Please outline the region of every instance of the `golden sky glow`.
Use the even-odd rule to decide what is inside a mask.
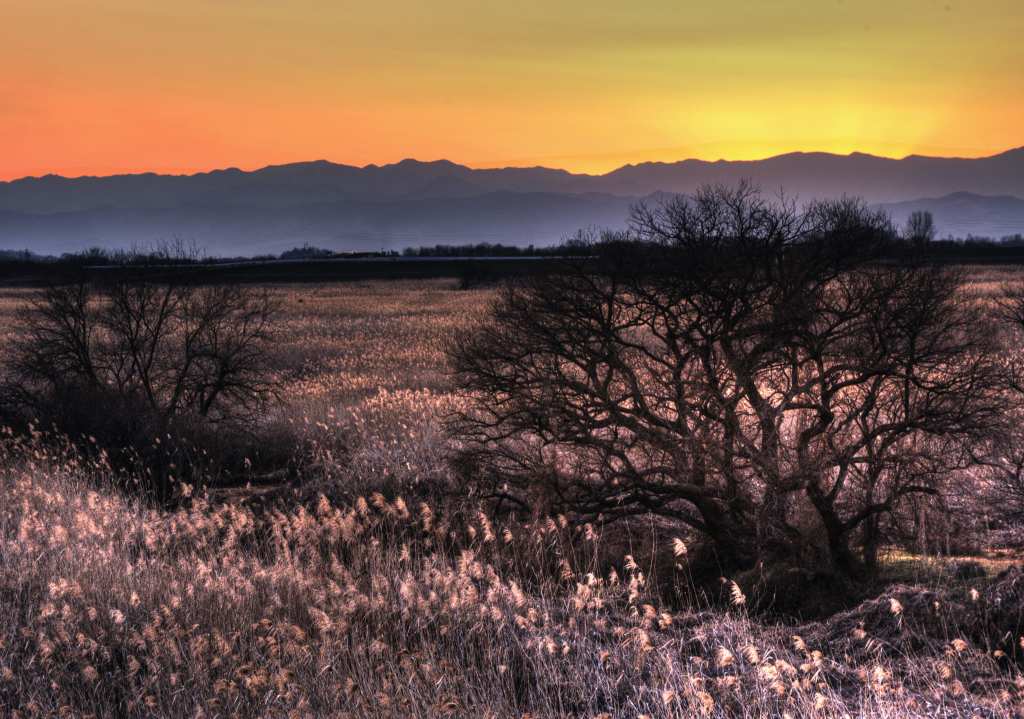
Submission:
[[[717,0],[713,2],[568,0],[395,0],[358,3],[342,0],[0,0],[0,179],[52,172],[71,175],[145,171],[186,172],[231,166],[246,168],[320,158],[359,165],[441,157],[476,166],[543,164],[592,173],[644,160],[756,158],[793,150],[980,156],[1024,145],[1024,7],[1019,0]]]

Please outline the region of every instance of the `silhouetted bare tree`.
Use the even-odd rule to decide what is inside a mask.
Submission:
[[[904,237],[916,246],[921,247],[934,240],[936,232],[932,213],[927,211],[913,211],[908,218],[904,232]]]
[[[7,384],[8,396],[32,415],[73,431],[98,435],[107,427],[114,443],[146,442],[197,423],[236,428],[254,420],[276,387],[265,358],[275,304],[267,292],[236,285],[201,286],[124,275],[110,282],[80,282],[48,288],[37,297],[24,319],[24,331],[16,344]]]
[[[853,574],[872,561],[879,520],[912,494],[937,492],[946,470],[965,461],[964,445],[984,435],[997,420],[1004,401],[999,389],[1000,371],[981,312],[957,298],[962,276],[948,269],[882,258],[896,238],[887,218],[852,200],[815,203],[800,211],[791,201],[769,202],[747,184],[735,189],[713,188],[634,211],[628,235],[607,238],[595,248],[598,259],[504,290],[489,322],[453,343],[451,353],[459,382],[475,399],[454,425],[466,445],[460,461],[470,475],[512,500],[603,522],[649,512],[684,523],[707,538],[723,564],[738,568],[807,551],[822,534],[826,552],[837,569]],[[853,549],[860,540],[867,546],[859,558]]]
[[[112,393],[125,398],[135,398],[164,421],[188,413],[216,422],[250,418],[274,386],[263,361],[273,304],[267,294],[235,285],[197,286],[120,281],[97,285],[83,283],[49,288],[37,299],[27,319],[27,333],[19,345],[13,368],[27,399],[73,388]]]

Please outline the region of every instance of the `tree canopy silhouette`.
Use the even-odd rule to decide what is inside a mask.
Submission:
[[[112,449],[145,449],[177,437],[203,438],[213,430],[243,431],[255,421],[277,387],[267,356],[276,304],[268,293],[239,285],[196,285],[169,279],[155,280],[126,270],[106,281],[85,281],[53,286],[38,294],[24,320],[24,327],[17,339],[4,387],[7,406],[72,436],[91,435]],[[177,465],[179,478],[184,460],[168,449],[147,459],[161,496],[168,494],[167,476]]]
[[[880,520],[911,495],[938,492],[946,472],[966,460],[965,447],[997,424],[1004,401],[995,349],[981,309],[958,298],[963,277],[955,270],[897,258],[892,251],[897,239],[888,219],[855,200],[819,202],[800,208],[784,199],[774,203],[745,183],[736,188],[717,187],[634,209],[628,233],[606,236],[594,246],[598,258],[565,267],[563,272],[506,287],[486,323],[453,343],[451,353],[458,381],[473,400],[453,425],[465,444],[460,460],[469,477],[499,495],[528,506],[602,523],[649,512],[690,527],[725,567],[749,567],[759,561],[822,555],[841,572],[856,573],[875,560]]]

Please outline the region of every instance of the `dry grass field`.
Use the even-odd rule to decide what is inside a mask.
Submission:
[[[491,290],[458,291],[453,280],[276,286],[285,307],[272,362],[284,385],[281,404],[262,421],[303,440],[302,472],[285,497],[278,486],[212,491],[174,509],[155,508],[108,488],[110,468],[101,452],[89,456],[36,439],[5,436],[0,450],[0,717],[711,717],[1004,717],[1024,715],[1024,630],[1019,620],[1024,581],[1014,554],[991,559],[988,576],[957,581],[939,561],[893,553],[890,564],[904,582],[827,620],[780,622],[757,616],[741,585],[722,578],[722,600],[691,607],[672,602],[688,584],[686,545],[658,531],[612,542],[596,527],[574,528],[561,518],[509,518],[495,525],[470,493],[453,484],[443,418],[459,402],[446,373],[445,344],[453,332],[484,317]],[[971,292],[986,302],[1014,270],[976,270]],[[0,326],[9,333],[27,298],[25,289],[0,294]],[[275,494],[274,502],[257,502],[261,489]]]

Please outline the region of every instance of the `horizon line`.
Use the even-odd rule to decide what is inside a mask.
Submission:
[[[688,157],[677,160],[652,160],[623,164],[603,173],[577,172],[558,167],[538,164],[509,165],[482,163],[463,163],[444,158],[425,160],[409,157],[393,162],[379,164],[371,163],[360,165],[332,161],[324,158],[251,166],[248,170],[236,165],[216,167],[208,169],[176,172],[172,171],[146,170],[115,172],[108,174],[63,175],[55,172],[33,175],[27,175],[0,180],[0,184],[11,184],[23,181],[55,178],[69,180],[92,180],[151,176],[187,178],[233,171],[250,174],[270,169],[303,165],[323,164],[360,170],[390,168],[406,163],[429,164],[448,164],[472,170],[486,171],[515,170],[550,170],[580,177],[604,177],[624,169],[647,166],[674,165],[689,162],[698,162],[708,164],[731,163],[756,163],[785,157],[808,155],[822,155],[840,158],[859,156],[898,162],[911,159],[962,160],[979,160],[990,159],[1018,151],[1024,151],[1024,144],[995,153],[974,156],[956,155],[947,156],[912,153],[899,157],[856,151],[843,153],[815,150],[796,150],[748,159],[711,159]]]

